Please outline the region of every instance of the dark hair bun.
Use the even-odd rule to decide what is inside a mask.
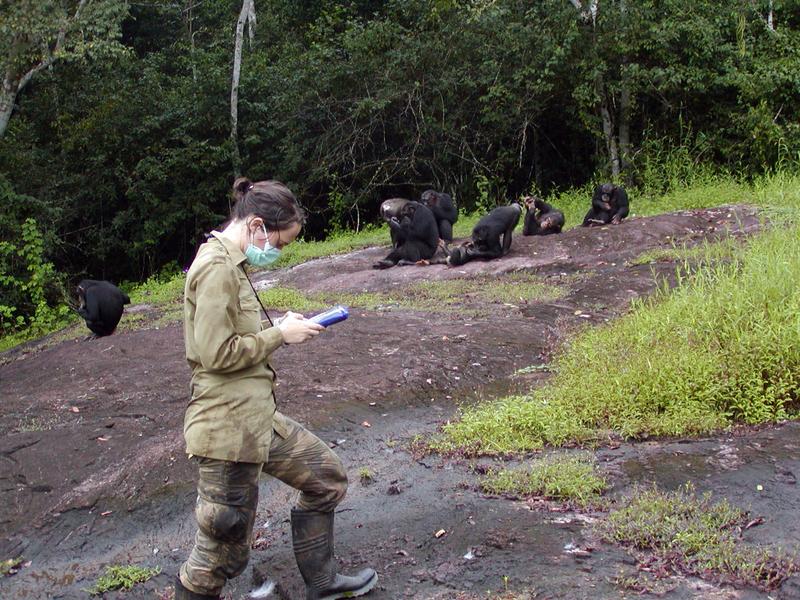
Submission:
[[[253,186],[252,181],[245,177],[240,177],[235,180],[233,187],[233,195],[236,200],[237,201],[241,200],[244,196]]]

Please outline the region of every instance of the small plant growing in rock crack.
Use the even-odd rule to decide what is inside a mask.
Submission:
[[[363,486],[364,485],[368,485],[374,481],[374,475],[368,467],[362,467],[359,471],[359,478]]]
[[[594,459],[587,454],[556,454],[543,458],[535,459],[518,468],[487,472],[487,476],[480,482],[481,488],[488,493],[541,497],[551,500],[573,503],[579,507],[590,507],[600,503],[600,495],[607,487],[607,482],[598,471]]]
[[[639,488],[603,521],[596,526],[597,533],[606,541],[616,543],[627,548],[641,562],[663,574],[679,573],[697,576],[707,580],[729,582],[770,590],[778,588],[786,578],[800,571],[800,565],[794,557],[777,548],[743,543],[741,532],[761,521],[751,519],[747,513],[732,506],[725,499],[713,503],[709,493],[698,496],[690,483],[673,492],[664,492],[654,488]]]
[[[117,590],[129,591],[134,585],[145,582],[161,572],[161,567],[150,568],[140,567],[133,565],[111,565],[106,568],[105,573],[98,579],[93,588],[85,591],[92,595],[99,595],[108,591]]]

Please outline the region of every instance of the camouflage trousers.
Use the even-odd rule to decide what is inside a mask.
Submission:
[[[241,574],[248,562],[258,501],[258,480],[262,471],[301,491],[297,506],[302,509],[323,512],[332,512],[346,494],[347,476],[339,457],[319,438],[291,419],[284,417],[289,431],[285,438],[274,431],[267,463],[260,464],[224,461],[196,456],[199,472],[195,513],[198,526],[194,546],[188,559],[180,568],[180,578],[183,585],[193,592],[212,596],[219,594],[226,581]]]

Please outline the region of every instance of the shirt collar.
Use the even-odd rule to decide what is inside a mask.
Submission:
[[[218,231],[212,231],[210,235],[220,241],[233,261],[237,266],[246,261],[246,257],[237,244],[231,240],[222,235],[222,233]]]

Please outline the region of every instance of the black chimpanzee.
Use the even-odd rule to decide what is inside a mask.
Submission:
[[[410,200],[402,198],[391,198],[382,202],[380,209],[380,216],[388,223],[394,218],[399,220],[401,210]],[[393,248],[396,248],[403,241],[398,238],[399,234],[396,230],[390,227],[390,234]]]
[[[421,194],[421,202],[430,208],[434,215],[438,226],[439,237],[446,242],[452,242],[452,226],[457,221],[458,215],[458,210],[449,194],[432,190],[427,190]]]
[[[583,222],[582,226],[587,227],[609,224],[618,224],[629,214],[629,203],[627,194],[623,188],[610,183],[606,183],[596,187],[592,199],[592,207],[586,215]]]
[[[130,303],[130,298],[116,286],[107,281],[87,280],[80,281],[77,287],[78,298],[80,303],[77,312],[85,319],[87,327],[94,333],[93,338],[111,335],[117,327],[123,312],[124,305]]]
[[[407,265],[432,259],[437,249],[439,240],[438,230],[434,216],[430,209],[424,205],[415,201],[409,201],[400,208],[398,217],[394,217],[389,220],[390,229],[397,234],[398,245],[394,247],[386,258],[374,264],[372,268],[383,269],[396,265]]]
[[[473,229],[472,234],[472,240],[460,246],[452,248],[449,253],[448,264],[456,266],[461,265],[473,259],[492,259],[500,257],[508,253],[510,249],[512,238],[512,233],[519,221],[522,209],[519,204],[497,207],[480,219]],[[502,235],[502,244],[500,239]]]
[[[527,236],[538,235],[544,235],[561,233],[565,221],[563,212],[556,209],[539,198],[531,196],[526,196],[522,200],[527,210],[524,222],[523,235]]]

